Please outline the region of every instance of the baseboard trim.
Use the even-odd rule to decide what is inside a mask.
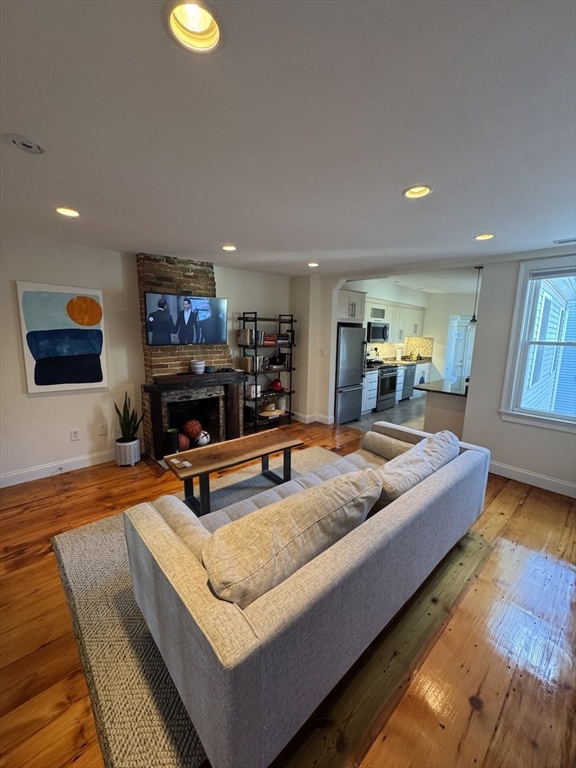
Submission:
[[[536,473],[516,467],[504,464],[499,462],[490,461],[490,472],[504,477],[567,496],[572,498],[576,498],[576,484]]]
[[[300,423],[309,424],[315,422],[317,422],[328,425],[332,424],[334,420],[322,415],[316,414],[302,414],[294,411],[293,418]]]
[[[87,455],[50,463],[12,472],[6,473],[0,475],[0,488],[8,487],[19,484],[53,476],[65,473],[114,460],[115,454],[114,448],[109,450],[95,453]]]

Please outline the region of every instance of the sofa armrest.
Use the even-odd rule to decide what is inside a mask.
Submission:
[[[393,424],[385,421],[377,421],[372,424],[371,431],[372,431],[387,435],[399,440],[416,444],[424,438],[428,437],[431,433],[411,428]]]
[[[430,436],[431,433],[382,421],[377,421],[372,425],[371,430],[397,439],[406,442],[416,444],[426,437]],[[484,447],[462,441],[459,441],[460,451],[461,453],[466,450],[473,450],[485,453],[489,461],[490,458],[490,450]]]

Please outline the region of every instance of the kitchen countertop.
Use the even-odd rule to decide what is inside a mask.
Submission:
[[[448,378],[437,380],[423,384],[415,384],[414,389],[427,392],[439,393],[463,397],[467,397],[468,383],[463,377],[457,377],[455,380]]]
[[[406,360],[404,359],[399,361],[395,359],[385,360],[384,362],[387,364],[405,365],[420,364],[426,364],[431,363],[431,358],[423,358],[420,360]]]
[[[431,358],[424,358],[420,360],[415,361],[407,360],[403,360],[399,361],[394,358],[390,359],[384,359],[380,361],[376,364],[366,366],[366,370],[378,370],[381,366],[398,365],[396,366],[405,365],[409,365],[426,364],[431,363]]]

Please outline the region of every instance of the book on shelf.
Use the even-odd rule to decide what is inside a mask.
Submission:
[[[253,372],[253,356],[248,356],[246,357],[242,357],[238,359],[238,367],[244,371],[249,373]]]
[[[238,344],[243,345],[251,345],[253,342],[253,330],[245,328],[246,329],[241,329],[237,331],[237,338]]]

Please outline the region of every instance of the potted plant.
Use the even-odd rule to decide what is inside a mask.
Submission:
[[[126,391],[122,412],[115,402],[115,407],[119,422],[121,437],[117,438],[115,444],[115,450],[116,462],[118,466],[133,465],[139,461],[141,457],[140,450],[140,441],[137,435],[138,428],[143,419],[143,415],[139,418],[136,410],[131,408],[130,400]]]

